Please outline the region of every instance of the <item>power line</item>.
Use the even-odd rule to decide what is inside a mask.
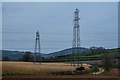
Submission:
[[[24,47],[26,46],[22,47],[14,47],[16,46],[12,47],[3,47],[5,46],[1,47],[4,49],[4,48],[17,49],[30,49],[34,50],[34,47]],[[43,47],[40,49],[60,49],[61,48],[62,49],[64,47]]]
[[[25,40],[27,41],[23,41],[11,40],[4,40],[1,42],[28,42],[26,43],[33,42],[34,44],[34,41],[29,41]],[[81,40],[82,42],[91,41],[118,41],[118,39],[112,39],[114,40],[108,39],[110,40]],[[67,41],[40,41],[43,42],[55,42],[53,43],[62,42],[60,43],[65,42],[71,42],[73,40],[67,40],[69,41],[65,40]]]
[[[71,35],[73,33],[71,32],[69,33],[46,33],[48,34],[44,33],[40,33],[43,35],[62,35],[66,34],[67,35]],[[83,34],[118,34],[118,32],[98,32],[94,33],[90,32],[92,33],[80,33]],[[7,34],[5,33],[10,34],[24,34],[29,33],[27,34],[33,33],[35,32],[2,32],[3,34]]]

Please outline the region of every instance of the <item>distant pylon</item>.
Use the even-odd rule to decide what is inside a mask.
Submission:
[[[39,32],[37,30],[36,35],[35,45],[34,56],[34,62],[40,62],[41,55],[39,54],[41,53],[40,48],[40,39]]]
[[[79,10],[77,8],[74,13],[75,15],[74,16],[74,20],[72,21],[74,21],[73,34],[73,42],[72,49],[72,53],[74,56],[74,67],[76,62],[76,56],[75,58],[76,54],[80,53],[78,51],[78,50],[80,47],[80,31],[79,27],[80,29],[79,20],[80,20],[79,15]],[[78,64],[79,64],[79,63],[78,62]]]

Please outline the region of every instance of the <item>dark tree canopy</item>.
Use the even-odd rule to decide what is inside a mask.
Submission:
[[[9,61],[11,59],[7,56],[5,56],[4,58],[3,56],[3,61]]]
[[[105,70],[109,72],[113,65],[113,60],[112,62],[113,55],[111,53],[111,55],[108,53],[104,53],[104,55],[102,57],[102,64],[105,69]]]
[[[30,61],[32,54],[32,53],[28,51],[24,53],[26,54],[23,55],[23,61]]]

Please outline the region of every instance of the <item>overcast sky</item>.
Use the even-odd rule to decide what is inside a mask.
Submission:
[[[111,3],[105,2],[97,2],[99,3],[91,2],[64,2],[60,2],[56,3],[52,2],[49,3],[45,2],[12,2],[6,3],[8,2],[3,2],[2,6],[3,8],[3,12],[2,10],[3,15],[2,19],[3,29],[3,49],[5,50],[30,51],[34,51],[35,43],[35,34],[37,30],[38,30],[40,34],[41,46],[41,52],[44,53],[49,53],[72,47],[73,33],[73,29],[74,21],[73,23],[74,13],[74,12],[77,7],[80,11],[80,19],[81,17],[80,24],[80,33],[81,47],[85,47],[88,48],[92,46],[102,47],[109,48],[117,48],[118,46],[118,3],[116,2],[109,2]]]

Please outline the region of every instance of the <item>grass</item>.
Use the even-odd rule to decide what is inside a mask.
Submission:
[[[81,61],[86,61],[90,60],[88,61],[93,60],[100,60],[102,55],[103,55],[103,53],[101,54],[88,56],[76,56],[77,59],[75,60],[78,61],[78,57]],[[67,57],[67,60],[72,61],[70,60],[75,58],[73,57]]]
[[[80,75],[91,74],[95,72],[96,72],[98,71],[89,70],[85,70],[87,71],[78,72],[66,71],[53,72],[48,73],[48,74],[53,75]]]
[[[119,58],[120,56],[120,49],[110,49],[112,50],[108,50],[108,52],[116,54]]]
[[[82,57],[100,57],[104,54],[98,54],[98,55],[86,56],[79,56]]]
[[[2,76],[13,75],[30,75],[32,74],[28,74],[20,73],[2,73]]]
[[[116,52],[115,54],[119,57],[120,57],[120,52]]]
[[[77,56],[75,57],[82,58],[98,58],[102,56],[104,54],[100,54],[96,55],[86,56]],[[68,57],[68,59],[74,58],[72,57]]]
[[[2,72],[5,73],[20,73],[29,74],[27,73],[32,74],[45,74],[49,72],[58,71],[74,71],[75,69],[75,67],[69,66],[67,65],[69,64],[61,63],[48,63],[34,64],[31,62],[3,62],[2,65]]]
[[[31,62],[9,62],[5,61],[7,62],[2,62],[2,71],[5,76],[6,72],[8,74],[17,74],[15,73],[20,74],[35,74],[44,75],[50,72],[63,71],[74,71],[77,69],[75,67],[71,66],[70,65],[72,64],[62,63],[48,63],[34,64]],[[87,64],[83,64],[84,68],[85,66],[87,70],[88,69],[88,65]]]
[[[102,53],[100,54],[88,56],[75,56],[78,58],[99,58],[103,55],[105,54]],[[110,50],[106,50],[110,53],[108,54],[114,54],[118,57],[120,57],[120,49],[112,49]],[[73,58],[75,57],[66,57],[69,59]]]

